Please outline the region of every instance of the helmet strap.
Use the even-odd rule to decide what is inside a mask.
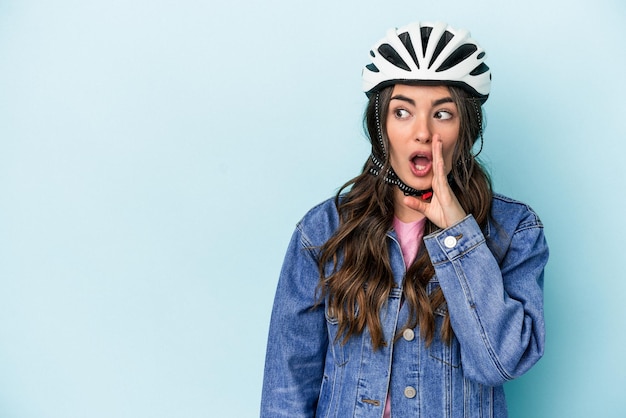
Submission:
[[[400,179],[391,166],[386,171],[384,178],[386,183],[397,186],[404,194],[406,196],[420,197],[422,200],[426,200],[432,197],[433,192],[432,188],[424,190],[418,190],[409,186]],[[370,158],[374,166],[369,168],[369,173],[375,176],[379,176],[384,168],[384,164],[371,153]]]
[[[483,132],[482,119],[480,109],[480,104],[478,104],[477,100],[473,98],[472,97],[472,101],[477,117],[479,129],[480,145],[480,147],[477,153],[471,157],[475,158],[482,152],[484,143]]]
[[[381,123],[380,118],[380,91],[377,91],[375,98],[375,120],[376,124],[377,136],[379,143],[381,147],[382,153],[383,158],[386,158],[386,150],[383,138]],[[372,152],[373,155],[373,149]]]

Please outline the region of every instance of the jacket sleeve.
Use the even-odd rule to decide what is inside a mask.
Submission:
[[[476,382],[497,387],[529,370],[543,356],[545,333],[543,310],[543,276],[548,257],[548,249],[540,223],[521,223],[506,241],[508,248],[496,248],[502,255],[498,261],[491,251],[480,228],[472,216],[468,215],[465,219],[451,227],[427,236],[424,241],[446,300],[452,326],[460,345],[462,366],[466,377]]]
[[[280,274],[271,317],[265,365],[261,406],[261,417],[314,417],[321,385],[328,339],[324,311],[324,303],[316,304],[316,289],[319,279],[317,264],[312,247],[298,225],[291,239]]]

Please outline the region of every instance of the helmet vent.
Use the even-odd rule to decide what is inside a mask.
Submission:
[[[374,64],[370,63],[371,64],[366,65],[366,68],[371,71],[378,74],[379,70]]]
[[[452,53],[448,57],[441,65],[436,71],[438,72],[445,71],[453,67],[466,59],[474,53],[477,49],[476,45],[470,44],[463,44]]]
[[[381,55],[383,57],[392,64],[406,71],[410,71],[409,67],[406,63],[392,46],[386,43],[379,45],[378,51]]]
[[[414,48],[410,36],[408,32],[404,32],[399,35],[399,38],[411,56],[418,69],[420,68],[419,65]]]
[[[427,68],[431,68],[434,62],[439,56],[445,47],[450,41],[454,36],[452,33],[446,30],[442,35],[436,47],[430,62]]]
[[[425,56],[426,50],[432,29],[432,27],[421,27],[421,32],[422,50],[425,58]]]
[[[470,75],[474,76],[482,74],[488,71],[489,69],[489,68],[485,63],[481,63],[480,65],[470,72]]]

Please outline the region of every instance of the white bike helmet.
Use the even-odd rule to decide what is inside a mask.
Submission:
[[[487,53],[471,38],[467,30],[453,28],[444,23],[425,23],[415,22],[398,29],[390,29],[384,38],[372,47],[370,53],[372,62],[363,68],[363,90],[369,96],[387,86],[398,83],[443,84],[461,87],[484,103],[487,99],[490,91],[491,75],[489,68],[484,62]]]

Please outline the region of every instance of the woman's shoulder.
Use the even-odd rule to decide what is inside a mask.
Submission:
[[[526,227],[543,227],[543,223],[538,215],[528,204],[507,196],[498,193],[494,193],[492,198],[491,217],[500,224],[514,224],[515,229],[518,229]]]
[[[308,210],[302,218],[300,222],[309,222],[319,220],[333,219],[338,218],[338,215],[336,203],[336,199],[334,196],[333,198],[329,198],[317,204]]]
[[[319,245],[329,239],[334,233],[338,227],[339,223],[339,216],[336,204],[336,198],[332,197],[325,200],[319,203],[306,212],[306,213],[297,224],[297,228],[315,245]]]

